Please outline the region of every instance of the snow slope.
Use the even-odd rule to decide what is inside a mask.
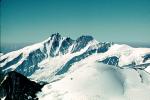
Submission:
[[[123,68],[123,69],[116,67],[108,65],[103,64],[98,62],[94,62],[90,60],[90,58],[85,59],[85,60],[73,65],[69,72],[62,78],[45,86],[42,90],[42,92],[38,93],[38,96],[40,100],[46,100],[50,99],[55,100],[149,100],[150,98],[150,94],[149,96],[150,90],[150,75],[144,71],[142,70],[137,69],[137,70],[130,68]]]
[[[4,53],[0,53],[0,56],[4,55],[2,54]]]

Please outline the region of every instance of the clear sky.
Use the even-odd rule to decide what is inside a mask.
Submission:
[[[38,42],[43,40],[47,38],[52,34],[58,32],[64,36],[68,36],[74,39],[84,34],[90,34],[99,41],[103,41],[126,42],[137,42],[150,43],[150,0],[2,0],[1,3],[1,43],[15,43]]]

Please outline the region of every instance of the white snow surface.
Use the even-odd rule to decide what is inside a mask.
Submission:
[[[146,70],[149,74],[150,72],[150,67],[149,65],[146,69],[145,67],[145,72]]]
[[[123,69],[116,67],[99,63],[87,58],[87,59],[84,60],[78,63],[73,65],[69,72],[64,76],[55,82],[50,83],[44,86],[44,87],[41,92],[37,94],[40,100],[46,100],[50,99],[55,100],[136,100],[149,100],[150,98],[150,94],[149,96],[150,90],[150,75],[142,70],[137,70],[129,68],[123,68]],[[142,78],[139,76],[142,75]]]

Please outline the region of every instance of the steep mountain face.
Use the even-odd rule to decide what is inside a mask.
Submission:
[[[118,90],[113,93],[123,93],[115,95],[118,99],[120,95],[122,100],[129,100],[127,99],[134,98],[131,96],[131,92],[136,93],[133,88],[127,88],[132,86],[143,87],[138,89],[139,94],[147,86],[146,91],[150,91],[149,87],[150,85],[149,73],[150,63],[150,48],[134,48],[124,44],[121,45],[110,42],[99,42],[95,40],[92,36],[82,36],[74,40],[68,37],[62,37],[59,33],[54,34],[46,40],[40,43],[35,44],[16,51],[11,52],[4,55],[0,56],[0,74],[9,76],[9,72],[14,71],[21,74],[25,76],[29,79],[36,82],[41,82],[48,83],[42,90],[42,94],[37,96],[42,100],[47,98],[51,98],[52,100],[56,99],[70,100],[71,99],[75,100],[77,99],[73,99],[74,96],[78,96],[82,98],[87,98],[87,100],[91,100],[90,97],[94,95],[93,99],[94,98],[102,100],[110,100],[111,94],[114,92],[108,90],[107,87],[114,87],[119,86]],[[138,97],[140,98],[144,96],[148,98],[150,97],[146,94],[142,94]],[[110,77],[114,79],[110,81],[104,79]],[[70,84],[76,83],[76,81],[80,83],[74,84],[75,88]],[[135,79],[139,84],[133,84]],[[105,95],[106,91],[110,93],[110,95]],[[19,89],[21,81],[18,86],[14,86]],[[77,94],[77,91],[82,91],[82,93]],[[102,83],[107,83],[105,87]],[[98,91],[96,91],[96,88],[101,89]],[[126,94],[125,99],[122,96]],[[128,77],[133,77],[130,78],[128,83]],[[106,74],[101,74],[102,71]],[[91,81],[89,83],[88,77]],[[87,90],[83,88],[90,88]],[[114,82],[115,84],[109,85]],[[11,87],[11,91],[15,91],[12,89]],[[99,92],[101,94],[95,94]],[[70,99],[66,98],[70,96]],[[89,70],[94,70],[92,72]],[[92,83],[94,85],[91,87]],[[30,85],[28,88],[33,85]],[[63,87],[61,87],[63,83]],[[62,88],[60,89],[56,87]],[[90,86],[91,88],[87,87]],[[32,93],[35,94],[35,92]]]

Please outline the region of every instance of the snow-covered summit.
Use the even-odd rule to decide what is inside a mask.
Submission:
[[[89,49],[87,48],[89,47],[97,44],[96,40],[92,40],[94,39],[90,36],[82,36],[80,37],[76,40],[72,40],[71,38],[67,37],[60,37],[62,36],[58,33],[54,34],[52,34],[48,39],[40,43],[35,44],[30,46],[25,47],[19,50],[8,53],[2,56],[1,57],[0,62],[1,66],[3,69],[3,71],[7,73],[8,72],[12,70],[17,70],[17,71],[22,73],[22,71],[24,75],[26,75],[35,71],[38,64],[39,63],[45,59],[50,58],[52,58],[58,56],[64,55],[68,53],[75,53],[80,51],[84,49],[85,50]],[[33,66],[32,67],[34,68],[30,68],[30,72],[29,70],[29,67]]]
[[[120,67],[125,66],[132,65],[130,64],[138,65],[143,64],[150,63],[150,57],[148,56],[150,53],[150,49],[148,48],[134,48],[127,45],[122,44],[124,45],[115,44],[111,42],[99,42],[95,40],[92,36],[84,35],[74,40],[68,37],[63,37],[58,33],[54,34],[52,34],[49,38],[42,42],[28,46],[16,51],[11,52],[1,56],[0,62],[0,66],[2,70],[2,72],[6,73],[14,70],[26,76],[30,76],[35,74],[34,73],[38,71],[44,65],[49,65],[49,66],[56,68],[53,73],[63,68],[68,70],[69,68],[64,67],[66,66],[70,66],[75,63],[81,61],[81,60],[93,55],[97,55],[97,59],[94,60],[102,61],[104,63],[109,64],[113,62],[113,65],[120,66]],[[51,65],[50,61],[51,62],[54,61],[53,63],[58,63],[62,61],[59,65],[55,64],[52,66]],[[144,67],[147,68],[147,67],[148,66]],[[112,58],[115,57],[117,58]],[[118,60],[113,60],[116,59]]]

